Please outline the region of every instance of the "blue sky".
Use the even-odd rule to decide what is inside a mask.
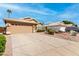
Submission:
[[[75,3],[77,4],[73,3],[16,3],[12,4],[10,3],[8,4],[0,4],[0,26],[4,26],[3,18],[7,17],[7,12],[6,11],[7,9],[11,9],[12,10],[12,14],[11,14],[10,18],[20,18],[27,17],[31,17],[39,21],[40,22],[47,24],[53,22],[58,22],[64,20],[68,20],[72,21],[77,24],[79,25],[79,4]]]

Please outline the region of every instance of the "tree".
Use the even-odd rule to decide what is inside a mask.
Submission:
[[[78,25],[73,22],[66,20],[61,21],[65,24],[71,24],[77,27],[77,26]]]
[[[9,18],[12,13],[12,10],[11,9],[7,9],[8,17]]]

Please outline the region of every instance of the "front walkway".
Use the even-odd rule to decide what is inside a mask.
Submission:
[[[65,40],[57,38],[55,38],[51,35],[46,35],[42,33],[29,33],[25,34],[14,34],[9,36],[12,41],[12,55],[19,56],[38,56],[36,55],[41,56],[47,56],[45,55],[50,56],[58,56],[56,55],[61,56],[66,56],[79,55],[79,42],[69,41],[71,40]]]
[[[6,38],[7,42],[6,43],[6,47],[5,51],[4,56],[12,56],[12,41],[11,37],[7,36],[6,35],[7,40]]]

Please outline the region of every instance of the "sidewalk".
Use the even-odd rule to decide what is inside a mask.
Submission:
[[[7,39],[5,52],[3,56],[12,56],[12,39],[11,41],[10,37],[6,36]]]

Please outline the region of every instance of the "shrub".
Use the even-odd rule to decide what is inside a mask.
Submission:
[[[44,32],[45,31],[45,27],[43,26],[38,26],[37,28],[37,32]]]
[[[66,20],[61,21],[65,24],[71,24],[76,27],[77,27],[77,23],[76,25],[74,22]]]
[[[5,36],[0,34],[0,55],[2,55],[3,54],[5,50],[6,38]]]
[[[44,32],[46,30],[37,30],[37,32]]]
[[[72,36],[76,36],[77,32],[72,30],[70,32],[71,37]]]
[[[55,31],[56,30],[48,29],[47,30],[48,34],[50,34],[54,35]]]

